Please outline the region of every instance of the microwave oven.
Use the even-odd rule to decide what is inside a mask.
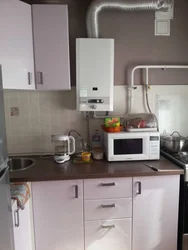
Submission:
[[[108,161],[126,161],[149,160],[158,160],[160,157],[160,133],[158,132],[127,132],[123,131],[123,132],[114,133],[110,133],[104,132],[104,142],[105,154]]]

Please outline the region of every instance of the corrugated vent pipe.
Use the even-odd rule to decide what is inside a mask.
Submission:
[[[171,8],[173,4],[173,0],[94,0],[90,5],[87,14],[87,29],[88,37],[91,38],[99,38],[99,18],[98,18],[101,11],[108,9],[116,9],[124,11],[159,11],[157,10],[163,11],[167,11]]]

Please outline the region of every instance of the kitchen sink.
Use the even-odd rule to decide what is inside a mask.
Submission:
[[[33,166],[34,164],[35,166],[35,160],[31,158],[11,158],[8,163],[8,165],[10,169],[10,171],[16,171],[25,170]]]

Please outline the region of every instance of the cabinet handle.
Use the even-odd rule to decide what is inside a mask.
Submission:
[[[77,200],[78,196],[78,185],[75,185],[75,197]]]
[[[139,180],[137,183],[136,181],[138,188],[137,194],[141,194],[142,189],[141,182]]]
[[[15,223],[15,227],[19,227],[20,226],[19,215],[19,209],[18,209],[14,211],[14,217]]]
[[[32,73],[30,72],[28,72],[28,85],[31,85],[32,83]]]
[[[43,85],[43,73],[42,72],[38,72],[38,84]]]
[[[101,186],[105,187],[106,186],[115,186],[115,182],[111,182],[113,183],[101,183]]]
[[[104,229],[111,229],[115,228],[115,227],[114,223],[113,225],[108,225],[106,226],[102,225],[101,228]]]
[[[104,208],[114,208],[115,206],[114,202],[113,204],[106,205],[102,204],[101,207]]]

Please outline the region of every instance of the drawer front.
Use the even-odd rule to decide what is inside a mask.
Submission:
[[[98,249],[117,250],[131,250],[131,220],[130,218],[128,219],[97,221],[86,221],[85,224],[85,249],[88,250]]]
[[[85,220],[92,220],[109,219],[124,218],[128,217],[132,217],[132,198],[120,198],[116,199],[87,200],[84,201],[85,215]]]
[[[84,180],[84,199],[92,199],[119,198],[132,198],[132,178],[107,178],[103,179],[94,179]]]

